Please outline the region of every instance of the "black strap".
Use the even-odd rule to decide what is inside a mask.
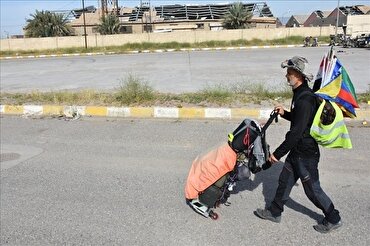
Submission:
[[[299,99],[306,95],[309,95],[315,98],[316,99],[315,101],[315,105],[312,106],[312,111],[313,109],[315,113],[317,109],[319,104],[318,105],[318,101],[319,99],[317,95],[310,91],[305,90],[305,91],[302,92],[295,100],[295,102],[298,102]],[[308,128],[306,129],[305,130],[303,134],[303,137],[309,137],[310,135],[310,128]]]
[[[262,128],[261,132],[263,136],[265,133],[265,132],[275,118],[275,122],[279,121],[278,120],[278,111],[272,111],[270,114],[270,118],[268,120]]]

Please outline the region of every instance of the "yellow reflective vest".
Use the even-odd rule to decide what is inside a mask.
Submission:
[[[341,148],[352,149],[352,144],[349,135],[348,131],[343,118],[343,114],[341,110],[336,103],[330,102],[334,108],[336,113],[334,121],[328,125],[321,124],[320,117],[324,108],[325,100],[323,100],[318,109],[316,113],[310,130],[310,134],[317,142],[319,144],[325,147],[332,148]]]

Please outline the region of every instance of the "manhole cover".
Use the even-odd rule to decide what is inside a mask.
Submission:
[[[10,161],[19,159],[20,158],[20,154],[16,153],[4,153],[0,154],[0,162]]]

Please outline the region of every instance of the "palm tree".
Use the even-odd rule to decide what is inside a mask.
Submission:
[[[26,37],[47,37],[64,36],[68,36],[72,34],[72,28],[68,25],[67,20],[62,14],[52,13],[49,11],[40,11],[36,10],[36,13],[31,15],[32,18],[26,20],[28,24],[24,27]]]
[[[252,12],[249,11],[244,8],[243,3],[239,2],[236,2],[230,7],[229,12],[225,14],[224,18],[223,25],[226,29],[236,29],[245,28],[248,26],[247,23],[252,17],[253,16]]]
[[[99,33],[103,35],[116,34],[120,32],[120,24],[119,20],[117,16],[112,14],[108,14],[108,15],[102,17],[101,20],[101,24],[98,25],[98,29]]]

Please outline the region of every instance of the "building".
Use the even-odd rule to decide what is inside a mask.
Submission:
[[[307,27],[322,26],[323,26],[324,23],[326,18],[331,14],[331,11],[325,11],[317,10],[313,12],[312,12],[303,24],[303,26]]]
[[[309,15],[292,15],[289,19],[285,26],[288,27],[303,27],[306,20],[308,19]]]
[[[223,16],[227,13],[232,5],[232,3],[227,4],[179,5],[164,5],[152,7],[143,5],[132,8],[123,7],[119,9],[118,16],[121,26],[120,33],[166,32],[193,30],[203,30],[214,31],[222,29]],[[277,19],[273,15],[270,9],[265,2],[259,2],[255,3],[243,3],[245,8],[253,13],[253,16],[249,23],[252,28],[276,28]],[[98,34],[97,29],[102,13],[101,9],[85,13],[86,32],[88,36]],[[70,23],[76,35],[83,35],[84,31],[84,23],[81,11],[75,11],[79,16]]]
[[[326,26],[337,26],[337,15],[338,17],[338,27],[342,27],[347,25],[348,16],[370,15],[370,6],[362,5],[356,5],[352,6],[343,6],[335,9],[331,11],[325,11],[317,10],[313,12],[308,16],[304,15],[294,15],[291,17],[285,27],[296,27],[303,26],[307,27]]]

